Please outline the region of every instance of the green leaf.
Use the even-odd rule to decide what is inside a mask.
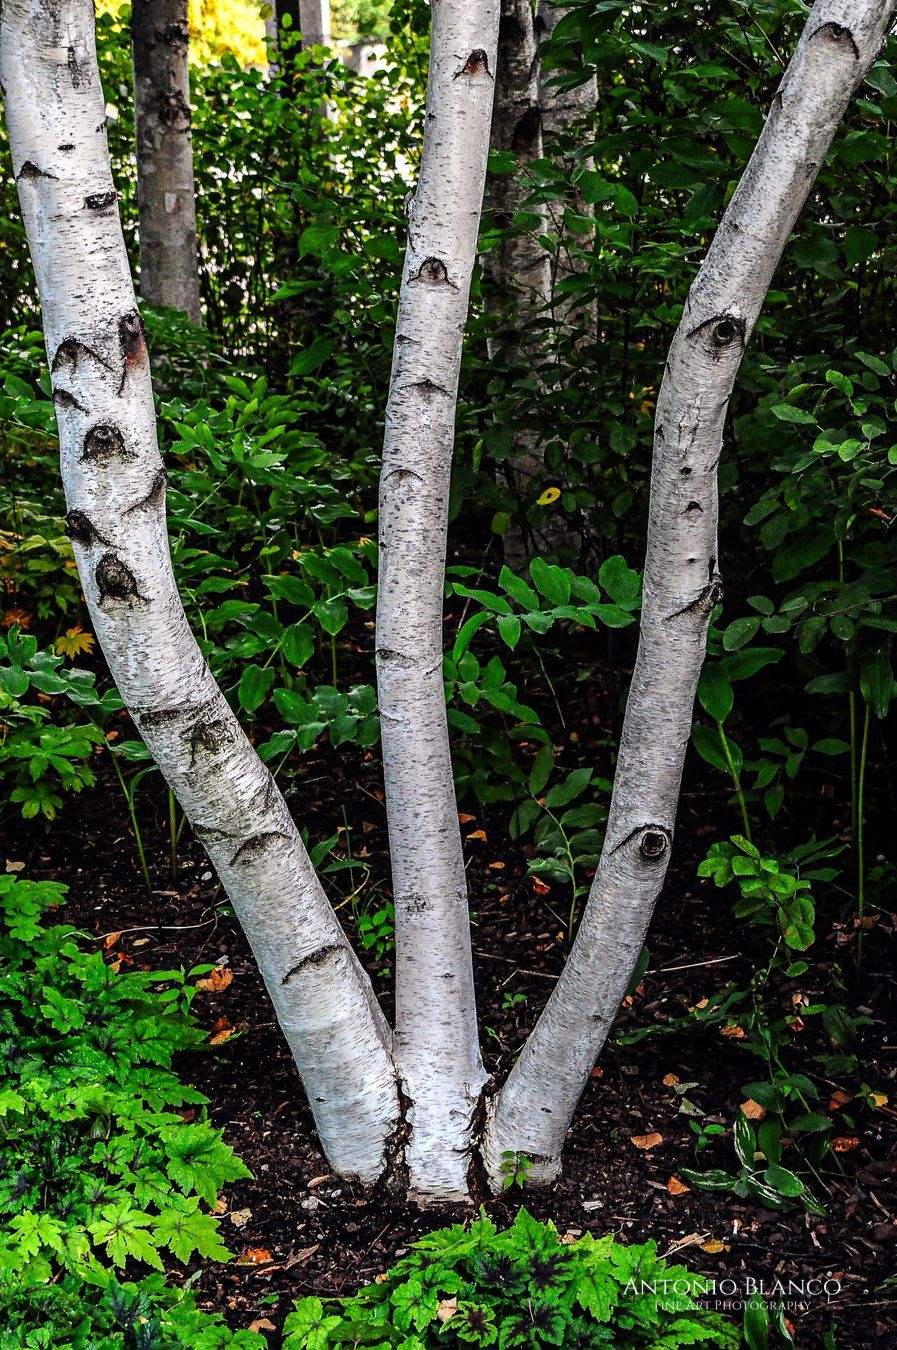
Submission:
[[[209,1260],[224,1261],[229,1259],[230,1254],[220,1238],[217,1220],[211,1215],[200,1213],[194,1201],[192,1208],[187,1204],[165,1208],[155,1221],[154,1232],[158,1246],[168,1246],[179,1261],[186,1263],[194,1253]]]
[[[592,768],[580,768],[570,773],[563,782],[556,785],[547,793],[545,801],[547,807],[552,809],[565,806],[582,793],[590,783],[593,773]]]
[[[779,404],[771,407],[771,412],[780,420],[796,424],[815,425],[817,420],[814,414],[808,412],[803,409],[787,404]]]
[[[605,560],[599,571],[599,584],[615,603],[625,609],[635,608],[639,600],[641,591],[641,580],[639,574],[630,568],[622,556],[616,555]]]
[[[698,699],[704,709],[715,721],[724,722],[732,710],[734,703],[734,695],[731,684],[722,666],[718,663],[706,664],[700,676],[698,688]]]
[[[261,706],[274,683],[276,677],[274,669],[258,667],[253,665],[246,668],[242,674],[238,688],[238,697],[240,705],[246,712],[253,713]]]
[[[347,607],[344,601],[338,598],[320,602],[313,606],[313,612],[324,631],[330,635],[335,635],[341,631],[347,621],[348,615]]]
[[[537,556],[530,563],[530,575],[534,584],[539,592],[554,605],[566,605],[570,598],[571,588],[569,577],[563,568],[547,563]]]

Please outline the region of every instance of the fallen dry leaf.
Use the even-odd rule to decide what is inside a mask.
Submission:
[[[230,1212],[229,1217],[231,1222],[236,1228],[241,1229],[247,1224],[252,1215],[251,1209],[247,1208]]]
[[[742,1039],[746,1037],[746,1033],[742,1027],[736,1024],[721,1028],[720,1034],[725,1037],[736,1039]]]
[[[536,894],[542,896],[547,895],[550,891],[550,886],[545,883],[539,878],[533,878],[533,889]]]
[[[841,1107],[849,1103],[852,1099],[852,1094],[842,1089],[838,1089],[833,1092],[828,1105],[828,1109],[833,1111],[841,1109]]]
[[[740,1109],[743,1115],[749,1119],[754,1120],[763,1120],[767,1113],[767,1109],[754,1100],[750,1098],[741,1103]]]
[[[228,1207],[227,1200],[221,1195],[216,1202],[212,1212],[217,1215],[222,1215],[227,1213]]]
[[[887,1105],[889,1100],[887,1095],[879,1092],[872,1092],[870,1095],[870,1101],[872,1105],[879,1108]]]
[[[444,1324],[450,1321],[457,1311],[457,1297],[440,1300],[437,1307],[437,1317],[440,1322]]]
[[[213,1034],[210,1038],[210,1045],[216,1045],[223,1044],[235,1034],[236,1030],[228,1021],[226,1017],[219,1017],[212,1029]]]
[[[229,987],[234,977],[232,968],[216,966],[207,977],[197,980],[196,986],[198,990],[215,994],[222,992]]]
[[[712,1238],[700,1244],[701,1250],[709,1254],[717,1254],[721,1252],[730,1250],[729,1244],[727,1244],[718,1239]]]
[[[666,1188],[670,1195],[677,1196],[687,1192],[691,1189],[677,1177],[671,1176],[668,1181]]]
[[[662,1081],[663,1085],[667,1087],[675,1087],[680,1081],[677,1075],[670,1072],[665,1075]]]
[[[256,1319],[249,1325],[248,1330],[256,1333],[269,1330],[275,1331],[277,1329],[275,1324],[266,1317],[261,1317]]]
[[[23,871],[26,863],[18,861],[12,861],[7,859],[5,863],[5,871],[8,873],[17,873]]]
[[[630,1141],[636,1147],[642,1150],[650,1150],[654,1148],[663,1141],[663,1135],[657,1132],[653,1132],[645,1135],[630,1136]]]
[[[831,1147],[834,1152],[839,1153],[845,1153],[853,1150],[859,1146],[860,1142],[859,1137],[850,1136],[845,1137],[836,1137],[831,1140]]]
[[[107,934],[104,940],[104,948],[108,950],[114,946],[122,936],[122,931],[120,930]]]
[[[249,1248],[237,1258],[235,1264],[240,1265],[260,1265],[268,1263],[273,1259],[270,1250],[263,1248]]]
[[[332,1179],[333,1179],[333,1174],[324,1174],[313,1177],[307,1184],[307,1189],[314,1189],[323,1183]]]
[[[486,841],[487,837],[486,832],[482,828],[469,833],[466,837],[467,841],[477,840]]]
[[[503,870],[506,866],[506,862],[497,860],[487,864],[490,869],[497,870]]]
[[[458,812],[458,821],[462,823],[468,823],[476,820],[476,816],[468,813]]]

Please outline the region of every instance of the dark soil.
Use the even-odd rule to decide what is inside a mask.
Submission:
[[[568,1233],[614,1231],[625,1239],[657,1241],[658,1249],[719,1280],[733,1279],[736,1303],[746,1281],[830,1280],[831,1297],[795,1298],[787,1314],[798,1346],[817,1346],[834,1325],[838,1350],[897,1345],[897,1291],[880,1289],[895,1268],[897,1229],[897,1100],[894,1034],[893,918],[880,914],[866,935],[862,985],[850,987],[857,930],[841,914],[820,920],[817,965],[799,983],[811,999],[831,998],[836,968],[846,974],[845,1004],[872,1017],[859,1050],[863,1081],[891,1099],[877,1112],[820,1099],[846,1149],[823,1169],[825,1218],[775,1212],[725,1194],[667,1188],[682,1166],[737,1168],[729,1130],[746,1082],[763,1077],[763,1064],[717,1027],[650,1036],[634,1045],[608,1047],[585,1095],[569,1140],[564,1178],[550,1189],[481,1199],[497,1222],[507,1223],[521,1202]],[[66,916],[123,961],[147,968],[217,962],[233,971],[233,981],[220,995],[199,994],[193,1007],[213,1035],[234,1028],[239,1034],[182,1064],[180,1071],[210,1097],[210,1116],[255,1175],[224,1196],[222,1232],[238,1258],[231,1265],[204,1268],[198,1285],[204,1306],[221,1309],[235,1327],[266,1318],[278,1327],[296,1295],[350,1292],[382,1271],[419,1234],[460,1216],[391,1203],[329,1175],[297,1077],[249,952],[200,847],[184,829],[175,880],[170,873],[166,799],[155,778],[138,796],[138,811],[156,891],[150,905],[137,862],[126,806],[112,775],[103,775],[100,788],[69,803],[51,831],[25,826],[2,841],[6,859],[25,862],[28,875],[64,880],[70,888]],[[526,873],[525,851],[509,846],[499,814],[484,819],[467,806],[463,818],[468,850],[484,1048],[492,1071],[505,1072],[550,991],[564,958],[569,900],[556,886],[541,896]],[[727,804],[685,791],[674,863],[650,936],[650,968],[621,1012],[617,1032],[677,1016],[731,981],[743,987],[765,949],[765,938],[731,918],[730,898],[695,877],[697,858],[735,827]],[[387,851],[378,762],[350,748],[306,757],[292,790],[293,806],[314,841],[347,826],[355,871],[337,870],[328,880],[335,898],[360,890],[354,909],[375,911],[388,893]],[[695,1159],[696,1137],[670,1075],[688,1086],[686,1099],[728,1131]],[[843,820],[828,793],[811,803],[817,833],[836,832]],[[816,1017],[807,1017],[803,1058],[834,1050]],[[367,952],[388,1004],[389,957]],[[782,1163],[805,1174],[797,1144],[791,1143]],[[351,902],[339,911],[350,932],[357,929]],[[783,982],[780,993],[789,1010],[796,982]],[[648,1150],[632,1141],[655,1133],[663,1138]],[[817,1079],[831,1092],[858,1084]]]

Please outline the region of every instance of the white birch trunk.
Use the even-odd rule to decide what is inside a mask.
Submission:
[[[131,22],[135,99],[135,134],[138,195],[141,297],[148,305],[182,310],[194,323],[200,323],[200,305],[189,82],[187,0],[132,0]]]
[[[409,1106],[406,1157],[412,1193],[431,1199],[466,1199],[472,1120],[485,1079],[478,1044],[465,871],[454,790],[442,671],[442,611],[449,492],[461,350],[483,195],[493,95],[499,0],[434,0],[426,128],[419,184],[408,208],[408,241],[399,306],[380,489],[380,564],[376,646],[386,794],[396,914],[396,1060]]]
[[[530,1179],[544,1182],[558,1174],[564,1138],[580,1095],[619,1009],[668,867],[684,758],[711,613],[722,596],[717,539],[717,471],[727,407],[741,358],[788,237],[853,92],[880,50],[897,0],[817,0],[775,99],[761,137],[688,297],[684,315],[670,349],[657,409],[641,636],[625,718],[605,844],[588,903],[569,961],[543,1014],[490,1111],[483,1154],[494,1185],[499,1183],[502,1152],[525,1155],[533,1164]]]
[[[373,1182],[382,1172],[399,1111],[389,1034],[370,987],[327,902],[279,789],[254,752],[209,671],[187,624],[172,574],[165,519],[165,474],[158,450],[148,356],[125,253],[106,143],[104,101],[97,70],[92,0],[4,0],[0,33],[0,68],[13,161],[40,297],[58,421],[68,524],[95,631],[126,705],[212,859],[241,920],[304,1082],[324,1148],[335,1171]]]

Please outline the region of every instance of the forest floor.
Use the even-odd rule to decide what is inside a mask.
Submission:
[[[792,1297],[787,1313],[799,1347],[819,1346],[834,1326],[837,1350],[897,1345],[897,1290],[880,1288],[897,1264],[897,1071],[892,921],[878,923],[867,936],[862,987],[845,993],[847,1005],[870,1016],[859,1051],[866,1081],[891,1097],[883,1110],[857,1112],[851,1129],[838,1124],[839,1100],[821,1101],[844,1148],[825,1169],[825,1218],[769,1210],[752,1201],[686,1187],[676,1177],[681,1167],[738,1169],[729,1128],[743,1098],[741,1085],[764,1075],[760,1062],[717,1026],[650,1035],[633,1045],[610,1045],[594,1073],[570,1135],[562,1181],[545,1191],[509,1190],[501,1199],[479,1198],[496,1222],[507,1223],[521,1203],[565,1232],[615,1232],[624,1240],[655,1240],[660,1251],[723,1283],[719,1306],[741,1299],[747,1283],[827,1280],[831,1296]],[[237,1260],[201,1271],[198,1287],[203,1306],[222,1310],[234,1326],[278,1327],[295,1296],[350,1292],[385,1269],[417,1235],[464,1215],[393,1204],[329,1175],[294,1069],[249,951],[199,845],[183,830],[176,877],[171,874],[166,799],[155,776],[138,794],[137,807],[155,890],[151,905],[140,873],[125,802],[110,771],[96,790],[69,801],[49,832],[34,824],[8,831],[2,845],[6,860],[25,864],[25,875],[66,881],[70,899],[60,917],[77,925],[112,958],[141,969],[214,962],[233,975],[218,994],[198,994],[193,1009],[218,1044],[181,1062],[181,1074],[210,1097],[210,1115],[255,1177],[229,1187],[222,1203],[222,1232]],[[508,843],[494,818],[464,809],[484,1052],[491,1071],[505,1073],[551,989],[565,958],[569,899],[557,885],[545,892],[526,875],[526,850]],[[649,937],[650,965],[637,991],[621,1011],[616,1034],[684,1013],[731,981],[743,988],[763,947],[742,950],[742,942],[759,940],[730,916],[731,899],[694,875],[707,846],[734,829],[725,801],[690,792],[686,781],[673,868]],[[344,896],[365,879],[364,896],[388,895],[386,835],[379,762],[348,747],[335,751],[305,755],[293,805],[314,842],[348,827],[355,872],[339,871],[329,880]],[[851,969],[853,933],[835,922],[813,951],[824,953],[799,986],[812,997],[830,992],[833,963]],[[727,1131],[696,1157],[694,1132],[683,1099]],[[827,1053],[833,1048],[815,1018],[807,1019],[805,1054]],[[368,953],[367,960],[388,1003],[390,955]],[[817,834],[839,829],[837,806],[820,802]],[[803,1172],[796,1144],[789,1145],[782,1164]],[[350,932],[356,927],[350,902],[340,912]]]

